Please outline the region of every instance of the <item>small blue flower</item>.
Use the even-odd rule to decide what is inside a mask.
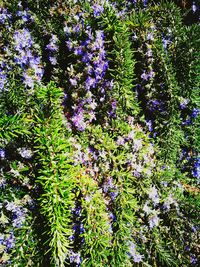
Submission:
[[[1,159],[5,159],[5,150],[4,149],[0,149],[0,157]]]
[[[192,118],[196,118],[199,114],[199,109],[198,108],[194,108],[192,112],[191,118],[192,116]]]
[[[197,259],[192,253],[190,256],[190,262],[193,266],[194,265],[197,263]]]

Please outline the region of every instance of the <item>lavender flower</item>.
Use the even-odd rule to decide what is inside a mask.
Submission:
[[[86,122],[84,120],[83,111],[78,111],[80,112],[75,113],[71,120],[72,120],[73,123],[75,127],[77,127],[78,130],[83,131],[85,130],[86,126]]]
[[[159,198],[157,188],[156,190],[155,186],[154,186],[150,188],[149,193],[149,198],[152,199],[152,200],[154,204],[158,204],[160,200]]]
[[[192,9],[193,13],[195,13],[197,9],[197,5],[196,7],[195,2],[193,2],[192,5]]]
[[[148,33],[147,36],[147,40],[149,40],[153,41],[154,39],[154,38],[152,33]]]
[[[129,252],[131,257],[133,257],[133,261],[136,263],[138,263],[142,261],[142,258],[144,258],[144,256],[139,254],[136,250],[136,245],[134,243],[130,243],[130,248]]]
[[[152,228],[159,225],[159,217],[155,214],[149,217],[149,224],[150,228]]]
[[[119,145],[124,145],[125,143],[125,141],[123,137],[119,136],[117,139],[116,143]]]
[[[178,205],[176,201],[173,199],[172,194],[170,194],[166,199],[163,205],[164,208],[168,210],[170,209],[170,205],[174,204],[176,207]]]
[[[0,157],[1,159],[5,159],[5,150],[4,149],[0,149]]]
[[[0,91],[4,90],[6,86],[7,82],[7,76],[3,69],[0,69]]]

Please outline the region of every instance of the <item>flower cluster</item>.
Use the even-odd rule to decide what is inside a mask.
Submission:
[[[14,60],[16,64],[20,66],[23,71],[23,80],[26,87],[31,88],[33,89],[35,81],[36,82],[40,82],[42,78],[43,74],[43,69],[41,66],[41,57],[33,52],[34,42],[28,29],[23,29],[21,30],[17,30],[15,31],[13,36],[14,44],[14,48],[17,53],[14,56]]]
[[[24,197],[20,199],[15,197],[15,199],[11,200],[9,200],[5,199],[0,205],[1,214],[0,221],[1,228],[3,228],[3,234],[0,235],[0,241],[1,249],[0,253],[2,258],[1,258],[4,264],[11,263],[11,259],[10,256],[12,252],[12,250],[16,245],[16,237],[18,236],[18,232],[17,229],[19,229],[23,227],[26,221],[29,212],[27,208],[32,201],[32,200],[29,195],[25,195]]]
[[[142,258],[145,256],[140,255],[136,250],[136,245],[133,243],[131,243],[130,246],[130,252],[129,252],[131,257],[133,257],[133,261],[136,263],[138,263],[142,261]]]
[[[75,17],[77,23],[70,25],[66,25],[64,29],[67,39],[66,43],[69,50],[75,57],[79,64],[78,68],[71,65],[68,69],[70,86],[72,91],[72,96],[74,100],[73,112],[71,120],[76,129],[83,131],[92,121],[96,120],[96,110],[102,106],[106,98],[106,90],[112,90],[113,82],[105,79],[105,75],[108,68],[108,61],[106,58],[106,53],[104,43],[105,36],[102,30],[96,30],[93,34],[92,28],[88,25],[84,25],[84,13],[77,13]],[[112,101],[110,114],[114,115],[115,105]],[[77,97],[82,94],[82,99]],[[84,28],[84,36],[82,33]]]
[[[57,52],[59,48],[57,42],[58,44],[58,39],[56,35],[52,35],[49,43],[46,47],[46,48],[49,52],[49,61],[50,61],[52,65],[56,65],[57,63],[56,52]]]
[[[10,21],[12,17],[12,15],[7,11],[8,10],[2,7],[0,7],[0,24],[1,24],[5,25],[5,23],[7,28],[9,26],[7,25]]]

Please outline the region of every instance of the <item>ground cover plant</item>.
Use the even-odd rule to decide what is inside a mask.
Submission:
[[[44,0],[8,1],[0,0],[0,190],[0,266],[26,267],[30,266],[113,267],[162,267],[173,266],[182,267],[199,266],[200,258],[200,64],[200,35],[199,18],[200,12],[199,1],[172,1],[74,0],[58,1]]]

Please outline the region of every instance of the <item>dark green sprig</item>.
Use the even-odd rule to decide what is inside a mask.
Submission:
[[[40,206],[41,214],[45,215],[48,235],[48,245],[50,249],[52,266],[65,266],[65,261],[69,254],[70,244],[69,237],[72,233],[71,210],[74,204],[74,194],[71,192],[75,185],[75,178],[77,174],[77,170],[73,166],[70,158],[71,152],[70,144],[68,140],[69,136],[64,129],[61,105],[61,99],[63,95],[61,89],[55,87],[53,83],[51,83],[46,87],[41,87],[37,89],[37,109],[34,118],[36,122],[34,129],[35,139],[35,149],[37,154],[38,168],[38,174],[36,180],[42,187],[42,193],[40,199]]]

